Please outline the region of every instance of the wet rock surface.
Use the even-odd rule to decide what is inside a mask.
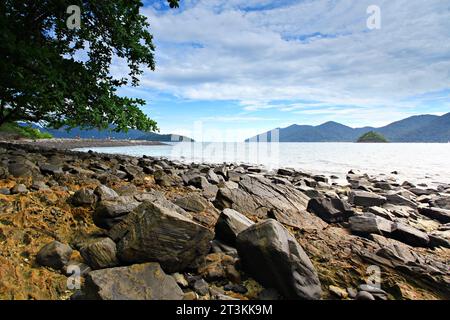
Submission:
[[[397,181],[395,175],[374,176],[352,171],[347,174],[348,184],[339,184],[331,177],[282,168],[275,171],[243,164],[187,164],[160,158],[63,151],[30,145],[15,145],[4,143],[0,145],[0,263],[0,299],[67,299],[71,297],[86,299],[286,299],[359,299],[364,300],[407,299],[450,299],[450,227],[449,222],[450,198],[449,185],[443,184],[434,186]],[[82,278],[82,289],[77,292],[67,289],[67,279],[78,267]],[[365,282],[373,267],[381,270],[380,286],[374,288]]]

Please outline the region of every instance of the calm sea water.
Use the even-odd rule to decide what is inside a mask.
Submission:
[[[347,172],[352,168],[372,175],[389,174],[394,171],[398,171],[397,177],[399,181],[406,180],[413,182],[424,182],[429,184],[442,183],[450,183],[450,143],[439,144],[415,143],[362,144],[350,143],[199,143],[182,142],[161,146],[104,147],[100,148],[88,148],[76,149],[84,151],[91,150],[98,152],[123,154],[137,156],[148,155],[186,162],[207,163],[242,163],[258,165],[262,165],[269,169],[288,167],[298,169],[315,174],[336,175],[343,181]]]

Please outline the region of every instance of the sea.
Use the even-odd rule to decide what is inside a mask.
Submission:
[[[331,177],[338,183],[344,184],[346,175],[350,170],[357,171],[376,177],[394,177],[398,182],[407,181],[414,183],[423,183],[429,185],[450,184],[450,143],[288,143],[270,142],[266,143],[256,142],[172,142],[165,145],[151,146],[106,147],[92,148],[80,148],[75,150],[86,151],[91,150],[96,152],[140,156],[146,155],[180,161],[186,163],[208,163],[217,164],[226,163],[245,164],[264,167],[269,170],[280,168],[291,168],[314,174],[320,174]]]

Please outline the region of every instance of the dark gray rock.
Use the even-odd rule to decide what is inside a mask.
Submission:
[[[429,195],[437,193],[437,191],[432,189],[427,189],[415,187],[413,188],[411,188],[408,190],[418,196],[427,195]]]
[[[194,193],[188,195],[184,197],[179,198],[174,201],[175,204],[184,209],[188,211],[195,212],[200,212],[205,211],[208,207],[208,201],[204,198],[198,194]]]
[[[231,245],[235,245],[237,235],[255,223],[242,214],[232,209],[227,208],[222,211],[216,224],[215,229],[216,237]]]
[[[110,229],[116,224],[124,219],[126,215],[127,215],[137,207],[138,207],[140,203],[130,196],[120,196],[116,200],[106,201],[100,201],[97,205],[94,212],[93,216],[93,220],[96,225],[101,228],[106,229]]]
[[[93,271],[88,274],[83,289],[85,299],[106,300],[181,300],[183,297],[183,292],[172,276],[165,274],[158,263],[146,263],[144,264],[137,264],[125,267],[121,267],[111,268]]]
[[[429,243],[429,238],[427,234],[411,226],[398,222],[394,223],[392,228],[391,237],[409,245],[417,247],[427,247]]]
[[[450,223],[450,210],[432,207],[424,207],[422,206],[417,209],[419,209],[419,213],[425,216],[438,221],[445,224],[446,223]]]
[[[202,226],[173,211],[156,204],[146,201],[128,215],[122,223],[128,226],[127,232],[124,236],[118,243],[118,256],[120,260],[129,263],[153,261],[158,261],[165,271],[172,273],[183,270],[189,266],[193,266],[207,254],[210,248],[210,241],[214,238],[214,233]]]
[[[198,281],[197,279],[193,285],[193,287],[194,291],[203,296],[209,293],[209,286],[207,282],[203,279],[199,279]]]
[[[5,195],[9,195],[11,194],[10,189],[6,188],[0,188],[0,194]]]
[[[71,247],[67,245],[57,241],[52,241],[41,248],[36,257],[36,261],[41,265],[50,267],[54,269],[60,270],[69,262],[71,255],[73,251]]]
[[[370,293],[366,291],[359,291],[356,297],[356,300],[375,300],[375,297]]]
[[[386,198],[377,194],[371,192],[354,190],[356,191],[351,192],[349,197],[349,201],[353,203],[354,205],[367,207],[384,205],[383,204],[388,200]]]
[[[381,217],[375,215],[371,213],[366,213],[362,215],[357,215],[349,218],[350,227],[351,231],[357,234],[372,234],[389,235],[392,231],[393,223],[390,221]]]
[[[416,208],[417,206],[417,204],[411,200],[397,193],[389,193],[385,195],[386,198],[388,203],[396,205],[408,206],[412,208]]]
[[[33,181],[32,186],[31,184],[31,189],[36,190],[48,190],[50,189],[49,186],[48,186],[42,181]]]
[[[304,194],[292,186],[279,184],[274,184],[268,179],[261,176],[253,175],[246,175],[239,183],[239,189],[232,189],[220,188],[213,205],[220,209],[230,208],[248,216],[255,216],[263,218],[272,217],[285,224],[298,227],[302,225],[309,215],[306,211],[306,208],[309,198]]]
[[[240,233],[237,238],[237,248],[245,270],[253,277],[266,287],[277,289],[285,298],[292,299],[320,299],[321,295],[321,290],[319,278],[314,267],[306,254],[293,236],[278,222],[272,219],[255,224]]]
[[[119,263],[116,256],[116,245],[114,241],[109,238],[103,238],[101,239],[97,239],[86,244],[81,247],[80,252],[81,255],[88,265],[93,269],[101,269],[105,268],[114,267],[118,265]]]
[[[75,192],[70,199],[70,202],[75,206],[80,206],[93,205],[97,200],[97,198],[93,190],[85,188],[81,188],[81,189]]]
[[[210,186],[210,184],[207,179],[203,176],[198,175],[192,178],[188,181],[188,185],[191,185],[196,187],[197,188],[201,189],[205,189]]]
[[[117,199],[119,196],[116,191],[104,185],[99,185],[94,191],[94,193],[98,198],[101,201],[108,201]]]
[[[308,203],[307,211],[315,214],[323,220],[329,223],[334,223],[344,221],[354,214],[354,212],[351,208],[349,204],[340,199],[336,198],[312,198]]]
[[[39,168],[42,174],[50,175],[61,174],[63,173],[62,167],[58,165],[46,163],[40,165]]]

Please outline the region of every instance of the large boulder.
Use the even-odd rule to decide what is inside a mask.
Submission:
[[[240,233],[237,238],[237,248],[244,267],[247,272],[267,288],[276,288],[286,299],[320,299],[321,295],[321,288],[319,279],[316,271],[310,260],[296,240],[280,223],[272,219],[255,224]]]
[[[316,214],[320,218],[329,223],[334,223],[343,221],[347,219],[354,214],[354,213],[349,204],[345,202],[338,198],[312,198],[308,203],[307,210],[312,213]]]
[[[127,226],[127,233],[118,241],[118,256],[120,260],[129,263],[134,263],[156,261],[160,263],[163,269],[170,273],[182,270],[188,267],[196,265],[208,252],[210,248],[210,242],[214,237],[214,233],[206,228],[196,223],[174,211],[166,208],[160,205],[145,201],[131,213],[129,214],[121,224]]]
[[[376,194],[372,192],[356,190],[355,190],[350,193],[349,197],[350,203],[351,201],[354,205],[366,207],[376,206],[380,206],[384,204],[387,200],[386,197]]]
[[[58,241],[52,241],[41,248],[36,257],[37,263],[43,266],[47,266],[58,270],[62,269],[69,261],[73,251],[71,247]]]
[[[239,184],[239,188],[235,189],[220,188],[214,203],[216,207],[222,210],[226,208],[230,208],[235,210],[248,216],[256,216],[262,218],[272,217],[285,224],[296,227],[300,227],[309,220],[310,216],[306,209],[309,199],[307,196],[292,186],[279,184],[274,184],[268,179],[264,177],[250,174],[243,177]]]
[[[87,275],[83,289],[84,293],[83,298],[101,300],[181,300],[183,297],[183,292],[176,282],[174,278],[164,273],[158,263],[146,263],[144,264],[137,264],[129,266],[112,268],[92,271]]]
[[[255,223],[242,214],[232,209],[227,208],[222,211],[216,224],[215,229],[216,237],[231,245],[235,245],[237,235]]]

